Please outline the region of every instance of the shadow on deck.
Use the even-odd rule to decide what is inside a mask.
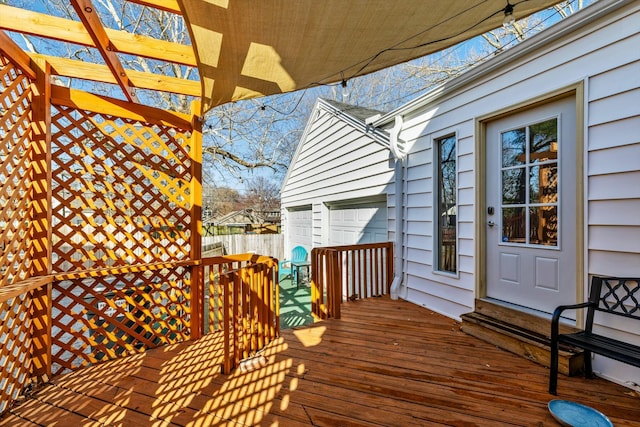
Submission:
[[[462,333],[457,322],[407,302],[378,298],[349,303],[343,307],[342,318],[282,331],[282,336],[264,350],[269,364],[248,374],[237,370],[231,375],[220,375],[222,335],[208,335],[197,341],[168,346],[123,359],[111,361],[56,378],[0,420],[0,425],[155,425],[207,426],[224,424],[289,426],[304,425],[392,426],[449,425],[558,425],[547,410],[547,402],[554,397],[547,393],[547,369]],[[560,377],[558,398],[576,401],[593,407],[608,415],[616,426],[637,426],[640,419],[640,399],[633,391],[604,380]]]
[[[311,313],[311,289],[307,283],[302,283],[297,287],[291,279],[285,279],[280,281],[280,325],[281,329],[288,329],[308,325],[314,322]]]

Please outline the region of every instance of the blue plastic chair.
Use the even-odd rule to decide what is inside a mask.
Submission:
[[[279,278],[280,280],[286,277],[291,277],[296,285],[298,282],[298,276],[297,278],[298,269],[294,269],[292,263],[299,262],[303,262],[307,261],[307,250],[301,246],[297,246],[292,249],[291,259],[280,261],[279,266]]]

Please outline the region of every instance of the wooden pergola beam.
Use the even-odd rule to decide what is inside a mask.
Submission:
[[[26,75],[32,79],[36,79],[36,72],[31,67],[31,62],[29,57],[6,33],[0,30],[0,50],[5,56],[13,61]]]
[[[95,47],[93,41],[82,22],[61,18],[10,6],[0,4],[0,29],[86,46]],[[197,66],[196,58],[191,46],[167,41],[130,33],[123,31],[105,28],[106,34],[117,52],[195,67]]]
[[[51,74],[54,75],[112,84],[118,83],[108,67],[104,65],[96,64],[75,60],[47,55],[35,54],[29,54],[33,58],[41,58],[47,61],[51,66]],[[195,97],[199,97],[201,93],[201,86],[199,81],[189,80],[168,76],[133,70],[128,70],[127,73],[132,85],[140,89],[145,89],[157,91],[167,92]]]
[[[182,15],[182,13],[176,0],[127,0],[129,2],[169,12]]]
[[[113,46],[97,13],[94,6],[90,0],[71,0],[71,4],[80,18],[99,52],[112,73],[125,96],[130,102],[139,103],[139,101],[125,69],[117,55]]]
[[[191,130],[191,122],[192,118],[190,115],[156,108],[139,104],[133,104],[124,100],[121,100],[55,85],[51,85],[51,102],[56,105],[61,105],[81,110],[90,111],[101,114],[107,114],[113,116],[171,127],[176,127],[186,130]]]

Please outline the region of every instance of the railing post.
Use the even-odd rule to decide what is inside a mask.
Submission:
[[[386,263],[387,279],[386,290],[387,294],[389,294],[394,275],[394,245],[388,241],[386,253],[387,251]]]
[[[319,301],[318,295],[319,295],[318,289],[319,283],[320,272],[318,266],[319,249],[315,248],[311,250],[311,312],[320,318]]]
[[[333,318],[340,319],[341,315],[342,291],[341,270],[339,262],[340,258],[338,250],[332,250],[330,254],[330,263],[331,267],[330,282],[328,285],[328,292],[331,296],[332,301],[330,310]]]
[[[251,278],[246,268],[242,268],[239,272],[238,276],[239,278],[238,282],[241,290],[240,295],[242,308],[240,308],[239,315],[240,317],[238,322],[239,328],[239,337],[236,341],[240,343],[240,336],[242,338],[242,346],[238,346],[242,351],[236,359],[236,366],[243,359],[249,357],[249,350],[251,347],[251,325],[252,321],[251,316]]]
[[[202,336],[204,328],[204,317],[203,313],[204,303],[204,283],[202,271],[203,267],[202,265],[195,265],[191,267],[191,286],[190,295],[191,315],[190,319],[191,327],[191,339],[197,339]]]
[[[241,283],[240,276],[235,270],[229,273],[232,278],[231,284],[232,288],[231,290],[232,320],[231,330],[232,338],[231,343],[233,347],[232,353],[233,355],[231,369],[235,368],[238,364],[240,360],[240,352],[241,350],[240,345],[242,321],[241,309],[240,305],[242,304],[241,293]]]
[[[280,310],[279,287],[279,262],[275,258],[274,263],[272,270],[272,277],[273,285],[271,286],[270,311],[270,320],[275,316],[275,329],[272,334],[271,339],[274,339],[275,337],[280,335]]]
[[[30,235],[32,243],[29,257],[32,259],[30,277],[43,276],[51,273],[52,234],[51,189],[52,176],[51,165],[51,103],[50,66],[46,61],[39,59],[31,60],[31,66],[35,73],[35,80],[32,85],[33,89],[32,110],[32,142],[31,146],[32,178],[32,205]],[[33,340],[31,374],[39,382],[46,382],[52,375],[52,345],[51,341],[52,325],[52,283],[33,291],[32,302],[31,316],[33,328]]]
[[[220,274],[221,289],[223,294],[223,323],[222,327],[224,340],[223,341],[223,374],[230,374],[233,365],[232,361],[231,348],[231,337],[233,333],[234,325],[233,305],[232,301],[233,289],[233,281],[229,279],[228,273],[226,274]]]

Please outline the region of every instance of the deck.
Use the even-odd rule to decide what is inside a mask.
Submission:
[[[457,322],[407,302],[378,298],[345,304],[341,319],[325,321],[296,329],[283,330],[281,337],[269,346],[264,353],[269,362],[265,367],[244,374],[239,369],[229,376],[220,374],[221,335],[210,335],[196,341],[161,348],[127,358],[104,363],[56,378],[0,420],[2,426],[38,425],[55,426],[121,425],[162,426],[259,425],[286,426],[325,426],[518,425],[557,426],[546,407],[552,396],[547,393],[547,369],[462,333]],[[560,376],[558,398],[576,401],[593,407],[608,415],[616,426],[640,426],[640,397],[631,390],[601,379],[590,380]]]

